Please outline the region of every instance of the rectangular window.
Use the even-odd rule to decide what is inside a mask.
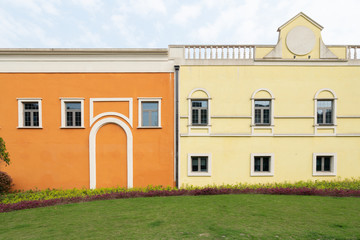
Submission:
[[[192,125],[208,125],[208,101],[206,100],[192,100],[191,103],[192,111],[191,109],[192,115]]]
[[[317,100],[317,124],[322,125],[329,125],[333,124],[333,101],[331,100]]]
[[[82,98],[60,98],[61,100],[61,128],[84,128],[84,99]]]
[[[159,125],[158,120],[158,102],[142,102],[142,126],[157,126]]]
[[[42,128],[42,112],[41,114],[42,107],[41,102],[42,102],[41,98],[18,98],[18,128]]]
[[[192,172],[208,172],[208,157],[199,157],[193,156],[195,157],[191,157],[192,163]]]
[[[258,154],[251,154],[251,176],[273,176],[274,174],[274,154],[270,153],[260,153]]]
[[[313,176],[330,175],[336,175],[336,162],[337,162],[335,153],[314,153],[313,156]]]
[[[27,127],[38,127],[39,125],[39,104],[36,102],[25,102],[23,103],[24,113],[24,126]]]
[[[82,125],[81,110],[81,102],[65,102],[66,121],[66,126],[69,127],[78,126],[78,127]]]
[[[161,128],[161,98],[138,98],[138,127],[141,128]]]
[[[196,154],[188,154],[188,176],[211,176],[211,154],[207,154],[200,153]]]
[[[254,171],[257,172],[270,172],[270,158],[269,156],[266,156],[262,157],[255,157],[254,160],[255,162],[254,167]]]
[[[270,125],[271,123],[271,100],[255,100],[254,103],[255,104],[254,108],[254,112],[255,116],[254,115],[255,122],[254,120],[255,125]]]

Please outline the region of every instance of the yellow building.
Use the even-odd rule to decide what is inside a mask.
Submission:
[[[360,173],[360,87],[360,61],[359,46],[341,46],[325,45],[320,34],[323,27],[302,12],[278,28],[279,36],[277,45],[173,45],[169,47],[169,57],[180,65],[179,76],[179,186],[193,185],[272,182],[359,177]]]

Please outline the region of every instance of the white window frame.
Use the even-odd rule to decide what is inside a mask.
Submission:
[[[18,128],[28,128],[37,129],[42,128],[42,98],[17,98],[18,102]],[[28,103],[26,102],[34,102],[38,103],[39,119],[39,126],[24,126],[24,103]]]
[[[162,128],[161,121],[161,102],[162,98],[160,97],[152,98],[138,98],[138,128]],[[158,126],[142,126],[142,103],[144,102],[157,102],[158,104]]]
[[[275,161],[274,154],[272,153],[252,153],[251,155],[251,159],[250,168],[251,166],[250,176],[274,176],[274,171]],[[270,165],[270,171],[268,172],[257,172],[254,170],[255,164],[255,157],[270,157],[270,162],[269,167]]]
[[[187,98],[188,102],[188,133],[193,136],[197,136],[210,135],[211,131],[211,99],[212,99],[209,93],[206,89],[202,88],[196,88],[192,90],[191,90]],[[207,124],[205,125],[192,125],[192,101],[195,100],[207,100],[208,107]],[[203,97],[197,98],[192,96],[196,91],[200,91],[206,94],[207,97]],[[207,133],[202,133],[196,134],[191,132],[192,129],[203,129],[207,130]]]
[[[270,135],[270,136],[274,134],[274,103],[275,99],[273,93],[268,89],[264,88],[260,88],[253,92],[252,96],[251,97],[251,112],[251,135],[262,135],[266,136]],[[270,101],[270,124],[262,125],[264,124],[255,124],[255,101],[257,100],[266,100]],[[268,134],[256,134],[254,133],[256,129],[270,129],[272,133]],[[263,91],[267,92],[270,96],[270,98],[258,97],[256,97],[256,93]]]
[[[199,177],[203,176],[206,177],[210,177],[211,175],[211,169],[212,163],[211,165],[212,160],[212,156],[211,153],[189,153],[188,156],[188,176],[191,177]],[[208,159],[208,171],[206,172],[192,172],[192,157],[207,157]]]
[[[313,176],[336,176],[337,172],[337,154],[335,153],[313,153]],[[326,156],[331,157],[331,171],[329,172],[322,172],[316,171],[316,165],[317,157],[320,156]]]
[[[84,98],[60,98],[61,102],[61,128],[72,128],[70,129],[77,128],[85,128],[84,125]],[[80,102],[81,104],[81,126],[67,126],[66,123],[66,103],[68,103],[69,102]]]
[[[317,91],[314,98],[314,134],[317,135],[336,135],[337,119],[336,115],[337,109],[337,97],[335,93],[332,89],[326,88],[324,88]],[[328,125],[318,124],[317,121],[317,102],[324,100],[333,101],[333,111],[332,115],[333,119],[333,123]],[[330,92],[333,96],[333,98],[318,98],[318,95],[324,91]],[[325,134],[319,134],[317,130],[319,129],[333,129],[333,133]]]

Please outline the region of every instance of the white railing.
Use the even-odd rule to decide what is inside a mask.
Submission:
[[[204,60],[223,59],[227,60],[232,59],[254,59],[255,47],[251,45],[185,45],[184,48],[184,59]]]
[[[360,59],[360,45],[350,45],[352,46],[347,46],[348,51],[347,56],[348,59],[354,59],[352,60]]]

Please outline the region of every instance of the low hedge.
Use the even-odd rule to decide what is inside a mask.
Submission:
[[[95,200],[117,199],[143,197],[178,196],[218,195],[219,194],[263,194],[286,195],[309,195],[324,196],[347,197],[360,197],[360,179],[346,179],[344,180],[322,181],[302,181],[294,183],[248,184],[242,184],[215,186],[198,187],[194,186],[186,186],[180,189],[158,186],[149,186],[145,188],[134,188],[130,189],[122,188],[106,188],[90,190],[91,189],[82,189],[60,190],[56,189],[22,191],[15,193],[0,195],[0,212],[6,212],[16,210],[49,206],[60,204],[94,201]]]

